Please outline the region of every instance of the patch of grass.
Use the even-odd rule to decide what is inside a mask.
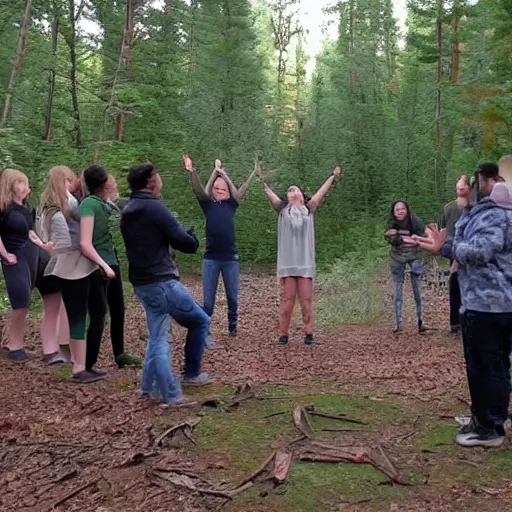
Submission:
[[[66,364],[59,366],[56,372],[56,377],[57,381],[61,382],[66,380],[70,378],[71,377],[72,369],[72,365],[70,364]]]
[[[441,419],[427,418],[420,424],[420,433],[418,436],[416,443],[416,447],[421,450],[446,451],[457,449],[454,443],[454,439],[458,429],[457,425],[454,420],[446,419]]]
[[[214,454],[230,462],[225,468],[221,469],[219,477],[236,480],[256,469],[262,462],[272,452],[271,443],[280,437],[287,436],[292,437],[293,429],[289,413],[269,418],[264,417],[270,414],[283,411],[283,404],[271,401],[255,401],[245,403],[230,412],[213,409],[209,411],[195,430],[198,446],[189,448],[197,455],[201,453]]]
[[[289,440],[297,435],[292,422],[292,411],[295,406],[314,403],[317,410],[332,414],[345,414],[354,419],[359,419],[370,423],[367,427],[316,417],[311,418],[318,440],[322,439],[320,429],[324,427],[341,428],[360,428],[364,430],[378,430],[384,423],[411,422],[410,417],[402,413],[398,404],[386,402],[376,402],[363,398],[332,394],[277,400],[248,401],[230,412],[218,409],[204,410],[205,416],[195,430],[195,436],[198,446],[186,445],[190,454],[210,462],[212,480],[226,480],[237,482],[252,472],[272,453],[274,440]],[[341,503],[341,496],[349,500],[356,500],[369,497],[391,498],[396,501],[408,495],[405,489],[380,484],[388,479],[378,471],[366,465],[309,463],[296,461],[292,465],[287,483],[277,488],[268,487],[268,496],[261,498],[260,493],[265,487],[259,486],[238,496],[226,509],[232,512],[258,510],[285,512],[304,512],[330,510],[330,506]],[[264,388],[261,393],[269,396],[301,394],[301,390],[280,386]],[[268,414],[285,412],[267,419]]]
[[[321,274],[318,279],[319,294],[316,303],[317,316],[319,325],[356,324],[377,324],[382,317],[384,304],[381,290],[372,282],[381,269],[382,253],[369,253],[365,255],[348,255],[345,259],[335,261],[327,273]]]

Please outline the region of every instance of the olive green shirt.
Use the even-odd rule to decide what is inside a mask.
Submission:
[[[455,225],[459,218],[464,208],[463,206],[459,206],[455,200],[444,206],[443,213],[439,223],[439,228],[446,228],[448,238],[453,238],[455,231]]]

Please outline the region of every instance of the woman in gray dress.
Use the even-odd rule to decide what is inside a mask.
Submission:
[[[336,167],[329,178],[311,198],[307,197],[299,186],[293,185],[288,188],[286,200],[280,197],[269,187],[265,176],[259,167],[258,174],[264,185],[264,189],[274,210],[279,213],[278,222],[278,241],[277,274],[280,281],[280,301],[279,324],[280,334],[279,341],[282,345],[288,343],[289,327],[297,295],[301,305],[305,334],[304,341],[307,345],[313,343],[314,316],[313,303],[314,278],[316,273],[314,214],[335,180],[341,174],[341,167]]]

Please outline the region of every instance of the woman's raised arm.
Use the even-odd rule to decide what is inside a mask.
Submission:
[[[270,202],[273,209],[278,212],[282,209],[283,203],[280,197],[268,186],[267,179],[260,167],[257,167],[257,172],[260,179],[264,185],[264,190]]]
[[[320,188],[312,197],[308,202],[307,205],[310,211],[315,211],[323,200],[328,191],[332,185],[334,181],[341,173],[341,167],[337,166],[333,171],[331,175],[324,183]]]

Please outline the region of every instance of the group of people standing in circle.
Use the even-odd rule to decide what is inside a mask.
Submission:
[[[467,175],[460,176],[456,188],[457,198],[445,206],[439,224],[422,224],[412,213],[404,201],[393,203],[389,225],[384,237],[391,244],[390,265],[393,279],[396,316],[395,332],[401,331],[402,293],[405,265],[411,267],[411,280],[416,306],[419,330],[422,331],[420,280],[422,265],[419,256],[420,249],[449,258],[450,268],[450,333],[461,332],[468,385],[471,398],[470,416],[458,418],[460,428],[455,440],[460,446],[469,447],[479,446],[496,447],[503,445],[509,420],[509,404],[511,388],[512,314],[512,156],[503,156],[498,163],[486,162],[479,165],[471,181]]]
[[[180,280],[173,252],[196,253],[200,244],[193,230],[184,228],[161,200],[163,183],[157,168],[150,162],[132,167],[127,175],[131,194],[125,205],[119,200],[116,181],[101,165],[90,165],[79,178],[66,165],[52,168],[36,209],[26,206],[30,190],[28,177],[17,169],[4,169],[0,175],[0,259],[11,309],[7,346],[1,350],[8,360],[21,362],[30,358],[24,349],[24,332],[33,287],[38,289],[43,299],[44,310],[41,326],[43,360],[48,364],[72,362],[71,383],[85,384],[106,378],[104,372],[96,368],[108,309],[110,309],[112,350],[118,367],[142,365],[141,396],[160,400],[165,407],[185,401],[181,385],[207,385],[214,380],[201,370],[204,349],[216,347],[209,335],[219,276],[223,278],[228,304],[227,328],[230,336],[238,335],[238,296],[240,267],[236,242],[234,216],[256,172],[273,209],[278,213],[277,246],[277,273],[280,283],[279,343],[288,344],[290,320],[297,296],[300,300],[304,324],[304,343],[314,342],[313,281],[316,272],[314,214],[342,169],[337,167],[311,199],[296,185],[289,186],[286,197],[280,197],[270,187],[259,165],[238,190],[233,184],[219,159],[204,188],[189,156],[183,155],[184,169],[190,174],[193,191],[206,218],[206,246],[203,259],[203,306],[198,304]],[[420,249],[450,258],[450,331],[462,333],[472,413],[462,425],[455,441],[462,446],[499,446],[504,442],[511,386],[509,370],[512,339],[512,157],[503,157],[498,164],[487,162],[476,168],[473,185],[465,174],[457,182],[457,199],[445,207],[440,224],[423,224],[404,201],[393,202],[385,238],[391,244],[390,263],[394,286],[396,333],[402,330],[402,290],[406,268],[410,266],[419,333],[424,332],[420,284],[422,269]],[[135,294],[145,310],[149,335],[143,362],[124,350],[124,298],[119,259],[113,242],[112,231],[118,222],[126,250],[130,280]],[[171,318],[187,329],[182,377],[178,379],[171,370],[169,337]]]
[[[17,169],[4,169],[0,176],[0,256],[11,312],[8,327],[8,340],[2,350],[8,360],[22,362],[30,358],[24,349],[24,331],[33,288],[37,288],[43,299],[44,310],[41,325],[43,361],[49,364],[72,362],[71,383],[85,384],[104,379],[107,373],[96,367],[108,311],[111,319],[110,331],[114,360],[120,368],[143,365],[141,395],[160,399],[165,406],[184,401],[181,385],[206,385],[214,380],[200,369],[204,349],[217,347],[210,335],[210,320],[214,309],[219,277],[223,278],[228,304],[228,333],[233,337],[238,335],[238,296],[240,267],[235,232],[234,216],[256,172],[272,207],[278,214],[277,274],[280,281],[279,343],[288,344],[291,317],[297,296],[301,304],[304,326],[304,343],[311,344],[314,340],[313,283],[315,272],[315,249],[314,214],[341,170],[338,166],[311,199],[296,185],[289,186],[286,197],[279,197],[270,187],[258,164],[240,188],[235,187],[218,159],[204,188],[190,157],[183,154],[184,169],[190,173],[192,188],[206,219],[206,245],[202,262],[203,306],[198,305],[180,279],[174,256],[175,251],[194,253],[200,244],[193,231],[184,229],[160,198],[163,184],[157,168],[149,162],[130,168],[127,180],[132,193],[125,203],[119,199],[115,177],[99,164],[90,165],[78,178],[67,165],[51,168],[37,208],[30,208],[27,203],[31,191],[27,176]],[[118,224],[125,244],[131,283],[137,298],[145,309],[149,334],[144,361],[124,350],[124,325],[125,307],[120,263],[111,232]],[[169,341],[171,318],[187,329],[183,375],[179,380],[171,371]]]

